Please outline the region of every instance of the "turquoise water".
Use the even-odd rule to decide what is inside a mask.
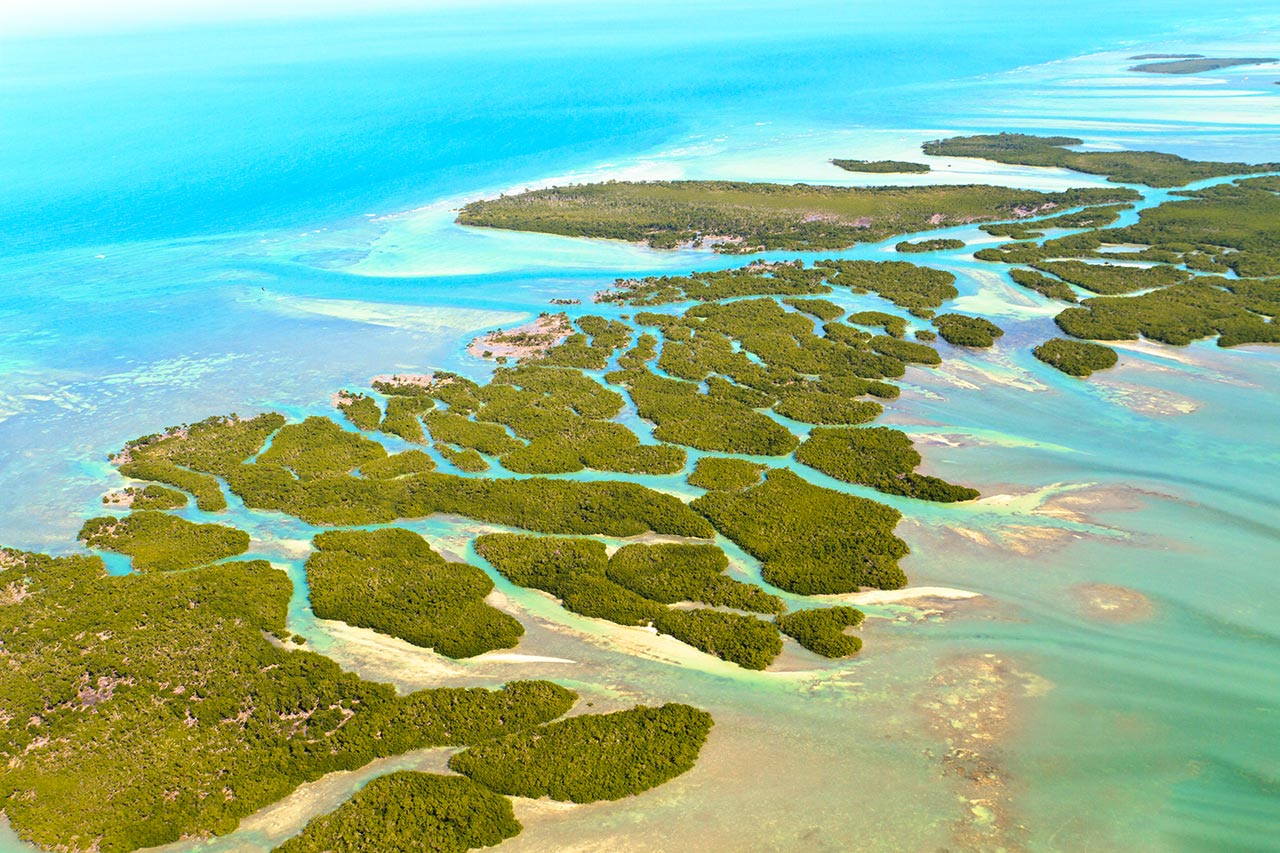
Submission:
[[[1185,80],[1126,77],[1124,57],[1138,52],[1273,53],[1279,19],[1263,4],[1075,4],[915,3],[877,12],[846,5],[653,7],[450,10],[426,15],[0,41],[0,487],[0,542],[62,553],[117,479],[105,456],[131,437],[218,412],[328,413],[331,393],[383,372],[447,368],[482,377],[489,367],[464,352],[473,334],[544,311],[551,297],[588,297],[620,276],[739,265],[744,259],[530,235],[474,232],[453,226],[451,210],[466,199],[564,178],[709,177],[864,184],[887,178],[844,174],[825,162],[832,156],[917,158],[919,142],[955,131],[1038,130],[1207,157],[1278,160],[1277,75],[1241,69]],[[933,473],[980,488],[984,501],[948,508],[899,499],[912,583],[981,593],[966,602],[873,605],[860,660],[833,664],[790,649],[772,673],[748,673],[678,646],[567,614],[538,594],[498,583],[530,631],[518,652],[557,660],[459,663],[313,620],[301,569],[312,527],[233,505],[225,516],[254,535],[254,551],[288,570],[298,585],[290,625],[348,668],[407,687],[551,676],[604,706],[681,699],[713,710],[719,723],[696,770],[636,800],[558,811],[521,804],[526,831],[510,849],[845,849],[853,838],[870,849],[1269,849],[1280,832],[1280,638],[1270,606],[1280,598],[1278,350],[1125,349],[1119,369],[1084,384],[1032,360],[1029,346],[1051,334],[1053,309],[967,255],[988,236],[955,228],[969,250],[914,257],[960,275],[958,309],[992,315],[1008,332],[990,353],[945,352],[940,370],[913,369],[886,418],[914,434]],[[316,790],[316,795],[202,849],[263,850],[394,762]],[[905,183],[987,181],[1049,189],[1100,183],[1080,175],[952,161]],[[980,792],[947,768],[948,729],[973,732],[996,782]],[[1127,622],[1081,610],[1077,586],[1123,586],[1149,602]],[[412,524],[443,549],[466,557],[476,525],[437,518]],[[758,578],[755,563],[729,545],[737,573]],[[875,298],[835,295],[845,306],[884,308]],[[890,247],[876,244],[846,255],[890,259]],[[677,476],[639,480],[691,494]],[[0,835],[0,851],[24,849]]]

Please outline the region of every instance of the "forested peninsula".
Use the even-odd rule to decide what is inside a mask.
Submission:
[[[1049,193],[979,185],[856,188],[715,181],[617,182],[556,187],[470,203],[463,208],[456,221],[465,225],[642,242],[659,249],[686,245],[705,246],[722,253],[743,254],[766,250],[834,250],[902,234],[967,223],[1015,219],[1052,209],[1132,201],[1138,195],[1129,189],[1086,188]]]

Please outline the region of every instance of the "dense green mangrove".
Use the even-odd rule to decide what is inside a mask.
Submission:
[[[184,507],[188,504],[188,496],[182,492],[159,485],[153,484],[142,488],[130,487],[105,495],[101,502],[110,506],[126,507],[132,510],[167,510]]]
[[[1178,193],[1184,197],[1141,211],[1138,222],[1125,227],[1094,232],[1093,237],[1097,244],[1107,243],[1149,246],[1158,256],[1149,258],[1174,263],[1202,256],[1233,271],[1242,278],[1262,278],[1280,275],[1280,228],[1275,227],[1280,211],[1280,176],[1266,176],[1222,184],[1198,190]],[[1149,259],[1139,254],[1135,259]]]
[[[0,668],[0,802],[18,836],[47,848],[129,851],[199,835],[228,833],[244,817],[290,793],[298,785],[337,770],[353,770],[376,758],[431,746],[463,746],[548,722],[570,710],[575,694],[547,682],[512,683],[501,690],[438,688],[399,696],[392,686],[364,681],[318,654],[281,646],[292,583],[285,574],[262,561],[222,563],[186,571],[109,576],[98,557],[52,557],[4,549],[0,553],[0,588],[14,591],[0,611],[6,665]]]
[[[884,336],[874,336],[868,343],[871,349],[876,352],[905,364],[910,363],[929,365],[936,365],[941,364],[941,357],[935,348],[920,343],[903,340],[894,337]]]
[[[394,395],[388,397],[384,416],[378,428],[382,432],[400,437],[409,443],[422,444],[425,440],[420,415],[435,404],[431,398],[421,395]]]
[[[638,594],[607,578],[607,552],[603,543],[594,540],[541,537],[518,534],[486,534],[475,541],[476,552],[511,582],[524,587],[542,590],[558,598],[566,609],[588,617],[604,619],[622,625],[636,626],[650,624],[664,608],[661,604]]]
[[[692,602],[766,614],[783,612],[784,605],[778,597],[765,592],[755,585],[735,580],[724,574],[730,563],[721,549],[713,545],[676,543],[672,544],[633,544],[625,546],[613,554],[607,565],[606,574],[609,579],[649,599],[665,604]]]
[[[832,159],[830,163],[844,170],[852,172],[883,173],[927,173],[932,170],[929,165],[907,161],[891,160],[876,160],[872,161],[851,159]]]
[[[756,411],[748,404],[728,397],[701,394],[696,383],[660,377],[648,372],[628,371],[610,375],[611,380],[627,388],[641,417],[655,423],[654,436],[660,440],[684,445],[702,450],[770,456],[786,455],[794,450],[798,442],[794,435],[781,424]]]
[[[1280,228],[1280,179],[1270,176],[1244,179],[1177,194],[1182,197],[1141,211],[1137,223],[1119,228],[1103,228],[1036,243],[1020,242],[978,252],[978,259],[1032,265],[1041,272],[1012,269],[1013,281],[1052,298],[1078,302],[1070,283],[1103,295],[1086,299],[1056,316],[1057,325],[1071,337],[1098,340],[1151,339],[1180,346],[1215,335],[1221,347],[1280,341],[1275,317],[1280,314]],[[1139,264],[1116,264],[1110,249],[1123,246],[1125,260]],[[1196,275],[1213,271],[1224,275]]]
[[[1005,236],[1017,240],[1028,240],[1044,237],[1044,230],[1057,229],[1099,228],[1110,225],[1119,219],[1121,212],[1133,206],[1126,204],[1089,207],[1078,211],[1072,211],[1054,216],[1016,222],[990,224],[981,226],[981,230],[994,236]]]
[[[984,318],[957,314],[944,314],[933,318],[932,323],[944,340],[953,345],[980,348],[991,347],[996,339],[1004,335],[1003,330],[994,323]]]
[[[856,294],[874,293],[921,316],[957,296],[954,274],[902,261],[822,260],[807,268],[799,261],[788,263],[756,262],[735,270],[675,276],[661,276],[638,279],[619,279],[612,290],[597,295],[599,301],[644,306],[686,301],[715,302],[746,296],[799,296],[828,294],[835,287],[846,288]],[[654,319],[666,315],[649,315]]]
[[[313,416],[298,424],[285,425],[273,436],[270,446],[257,457],[255,465],[277,467],[290,473],[300,481],[320,480],[350,473],[365,464],[384,459],[387,455],[385,448],[377,442],[359,434],[346,431],[329,419]]]
[[[842,395],[810,390],[796,394],[784,394],[774,409],[779,415],[808,424],[855,425],[871,422],[882,413],[883,407],[876,402],[849,399]]]
[[[301,834],[276,847],[273,853],[366,853],[374,843],[379,853],[414,853],[428,850],[438,853],[462,853],[473,849],[494,846],[521,833],[522,827],[515,817],[510,800],[464,777],[402,771],[375,778],[335,811],[310,820]]]
[[[217,479],[207,474],[203,474],[180,467],[162,458],[122,462],[119,466],[120,475],[134,479],[166,484],[188,492],[194,496],[199,509],[206,512],[215,512],[223,510],[227,507],[225,496]]]
[[[1199,56],[1143,63],[1129,68],[1130,71],[1163,74],[1191,74],[1243,65],[1263,64],[1276,62],[1276,58],[1254,57],[1224,57],[1214,58]]]
[[[570,611],[628,626],[651,626],[702,651],[747,668],[764,669],[782,649],[776,625],[753,617],[702,609],[671,609],[666,605],[688,599],[702,603],[772,614],[782,610],[781,601],[757,588],[734,580],[722,573],[728,562],[719,548],[711,545],[629,545],[608,558],[604,544],[595,540],[539,537],[517,534],[487,534],[476,539],[475,550],[509,581],[554,595]]]
[[[1049,298],[1074,303],[1078,301],[1076,293],[1066,282],[1052,278],[1036,271],[1015,268],[1009,271],[1011,279],[1017,284]]]
[[[656,787],[690,770],[712,726],[711,715],[687,705],[672,703],[655,708],[641,707],[606,714],[574,716],[529,731],[487,741],[456,754],[449,761],[450,768],[497,792],[509,795],[582,803],[619,799]]]
[[[570,335],[560,344],[536,359],[541,365],[569,367],[591,370],[604,369],[609,359],[617,350],[625,348],[630,342],[631,328],[617,320],[610,320],[597,316],[586,316],[578,319],[576,324],[583,334]]]
[[[876,261],[851,260],[847,261],[822,261],[817,264],[820,268],[832,270],[835,274],[828,277],[828,281],[832,286],[845,287],[856,293],[872,292],[919,316],[928,316],[928,312],[941,306],[944,302],[957,296],[958,292],[954,286],[955,278],[954,273],[922,266],[903,261]]]
[[[436,462],[422,450],[411,449],[363,464],[360,470],[361,477],[373,479],[395,479],[413,474],[424,473],[436,470]]]
[[[688,475],[687,480],[691,485],[708,490],[738,491],[757,484],[761,481],[761,475],[766,468],[765,465],[747,460],[713,457],[702,457],[697,462],[693,471]]]
[[[225,476],[229,470],[259,450],[267,437],[284,424],[284,418],[276,414],[262,415],[246,421],[233,414],[226,417],[212,417],[195,424],[173,427],[163,433],[151,434],[128,442],[120,453],[112,457],[123,476],[167,484],[195,495],[198,508],[208,513],[226,509],[226,501],[216,476]]]
[[[737,664],[745,669],[764,670],[783,649],[777,625],[751,616],[702,608],[694,609],[673,609],[660,611],[652,624],[660,633],[668,635],[706,653]]]
[[[318,618],[339,620],[358,627],[371,628],[450,657],[461,658],[516,645],[525,631],[518,621],[484,602],[494,584],[482,570],[464,563],[447,562],[417,534],[397,527],[370,531],[328,531],[314,538],[315,551],[305,564],[312,608]]]
[[[1066,136],[1040,137],[1016,132],[951,138],[927,142],[922,146],[924,153],[934,156],[971,157],[1018,165],[1057,167],[1090,174],[1104,175],[1114,182],[1143,184],[1155,187],[1174,187],[1209,178],[1230,175],[1254,174],[1280,170],[1280,164],[1250,164],[1234,162],[1193,161],[1171,154],[1148,151],[1072,151],[1072,147],[1083,145],[1083,140]],[[1131,196],[1120,200],[1135,200]]]
[[[685,450],[666,444],[642,444],[633,432],[612,420],[623,408],[624,398],[577,369],[547,367],[563,346],[572,346],[568,340],[536,363],[498,370],[489,384],[483,386],[455,379],[432,390],[450,409],[428,412],[424,419],[435,440],[450,447],[440,452],[465,471],[484,470],[468,450],[499,457],[501,464],[510,471],[529,474],[571,473],[588,468],[632,473],[665,474],[680,471],[685,465]],[[629,333],[613,339],[609,352],[629,341]],[[600,338],[606,331],[598,329]]]
[[[907,326],[907,321],[901,317],[881,311],[861,311],[852,313],[846,318],[846,322],[851,324],[881,328],[887,334],[893,337],[900,338],[904,337]]]
[[[789,295],[799,296],[830,293],[832,289],[824,283],[824,271],[815,267],[805,267],[802,262],[786,263],[755,261],[742,268],[704,272],[693,272],[684,276],[655,276],[638,279],[617,279],[613,289],[597,294],[596,301],[604,303],[614,302],[642,306],[688,301],[713,302],[742,296]]]
[[[915,241],[901,241],[895,244],[895,250],[900,253],[924,253],[928,252],[963,249],[966,244],[961,240],[953,238],[937,238]]]
[[[975,489],[949,483],[939,478],[915,473],[914,469],[921,464],[922,458],[904,432],[885,427],[868,427],[859,429],[815,428],[796,452],[796,458],[805,464],[839,480],[868,486],[884,493],[940,502],[970,501],[980,495]]]
[[[433,449],[444,459],[459,470],[466,473],[479,473],[489,470],[490,466],[487,460],[477,451],[471,448],[456,448],[442,442],[433,443]]]
[[[814,316],[823,321],[829,321],[837,319],[845,313],[845,309],[834,303],[824,299],[808,298],[788,298],[781,301],[800,311]]]
[[[338,393],[336,400],[336,408],[341,411],[350,422],[360,430],[369,431],[377,430],[382,422],[382,411],[375,399],[367,394],[357,394],[344,390]]]
[[[524,448],[525,444],[512,436],[503,425],[494,422],[478,421],[451,410],[427,412],[424,419],[432,437],[438,442],[469,448],[491,456],[500,456]]]
[[[1066,309],[1055,318],[1057,325],[1072,337],[1096,340],[1120,340],[1146,338],[1174,345],[1186,345],[1198,339],[1216,336],[1218,345],[1224,347],[1250,343],[1280,343],[1280,327],[1273,319],[1280,314],[1280,281],[1252,282],[1235,280],[1202,278],[1192,283],[1174,286],[1131,297],[1100,297],[1084,300],[1079,307]]]
[[[463,208],[457,221],[464,225],[643,242],[657,248],[673,248],[682,244],[707,245],[722,253],[748,253],[763,250],[804,250],[843,249],[859,243],[879,241],[891,236],[973,222],[1015,218],[1048,206],[1067,207],[1132,200],[1136,195],[1129,190],[1089,188],[1052,193],[979,185],[847,188],[843,187],[714,181],[616,182],[555,187],[470,203]]]
[[[810,484],[789,470],[775,469],[768,471],[765,482],[738,492],[716,491],[694,500],[693,507],[708,517],[720,532],[762,562],[763,579],[781,589],[805,595],[855,592],[863,586],[891,589],[903,587],[907,581],[897,561],[909,551],[905,543],[892,534],[901,514],[883,504]]]
[[[1034,348],[1033,353],[1037,359],[1069,375],[1080,377],[1087,377],[1097,371],[1114,367],[1119,359],[1114,349],[1102,345],[1073,340],[1056,338],[1045,342]]]
[[[90,519],[82,527],[79,537],[87,546],[128,555],[134,569],[141,572],[182,570],[211,563],[244,553],[248,550],[250,539],[248,534],[232,527],[218,524],[199,524],[160,511],[140,510],[123,517],[106,516]]]
[[[1165,264],[1148,267],[1109,263],[1088,262],[1077,260],[1036,261],[1031,265],[1036,269],[1100,295],[1118,295],[1188,282],[1193,274]]]
[[[136,459],[156,451],[225,477],[232,491],[251,508],[286,512],[312,524],[343,525],[383,523],[441,513],[465,515],[479,520],[546,532],[630,536],[648,531],[700,537],[712,535],[709,526],[678,499],[632,483],[464,477],[432,472],[426,460],[418,456],[400,457],[414,473],[400,473],[390,466],[401,461],[388,455],[381,445],[319,417],[279,428],[268,449],[255,456],[271,432],[261,427],[282,423],[279,415],[264,415],[251,421],[216,419],[219,427],[168,436],[152,448],[136,446],[130,451]],[[355,470],[373,469],[373,475],[356,476]],[[617,395],[592,382],[601,394]],[[238,440],[245,435],[256,436],[253,442]]]
[[[785,614],[776,619],[780,631],[794,639],[807,649],[828,658],[846,657],[858,653],[862,647],[862,639],[845,633],[845,629],[859,626],[864,620],[864,613],[850,606],[834,606],[836,607],[802,610]]]

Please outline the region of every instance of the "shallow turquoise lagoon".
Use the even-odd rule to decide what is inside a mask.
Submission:
[[[610,12],[575,6],[233,26],[0,42],[0,543],[62,553],[117,479],[105,456],[130,438],[215,413],[278,409],[292,418],[330,411],[330,394],[384,372],[450,369],[480,378],[492,367],[464,352],[476,333],[528,320],[557,296],[583,299],[570,313],[596,313],[589,296],[621,276],[737,266],[746,258],[457,228],[451,211],[468,199],[562,180],[701,177],[865,184],[985,181],[1048,189],[1101,183],[1089,176],[951,160],[922,177],[853,176],[827,164],[829,157],[917,159],[919,142],[958,131],[1072,132],[1095,143],[1235,159],[1280,160],[1280,77],[1240,68],[1185,80],[1126,76],[1126,56],[1141,52],[1266,53],[1280,26],[1266,3],[1177,3],[1129,5],[912,2],[873,12],[851,4],[620,7]],[[879,849],[954,849],[995,825],[1011,849],[1258,850],[1280,838],[1280,637],[1273,611],[1280,598],[1280,349],[1123,347],[1120,368],[1082,383],[1037,363],[1029,348],[1051,334],[1053,308],[970,255],[996,239],[963,227],[966,250],[909,257],[959,274],[957,309],[990,316],[1008,331],[992,351],[964,352],[942,345],[943,367],[911,370],[884,419],[912,433],[931,473],[981,489],[982,501],[949,507],[882,497],[903,512],[912,584],[978,593],[976,598],[867,606],[866,649],[855,663],[829,663],[790,648],[771,673],[749,673],[665,640],[584,619],[498,578],[498,589],[529,629],[516,658],[457,662],[311,616],[302,568],[313,527],[232,504],[224,517],[253,535],[252,551],[287,570],[297,585],[290,627],[348,668],[406,687],[553,677],[603,706],[679,699],[712,710],[718,725],[695,771],[637,799],[573,809],[519,804],[526,831],[503,849]],[[266,850],[378,772],[440,765],[438,752],[383,761],[359,774],[324,780],[225,838],[173,850]],[[949,725],[981,720],[992,807],[947,757]],[[471,559],[477,524],[438,518],[408,523],[444,551]],[[759,578],[757,565],[725,542],[739,577]],[[892,240],[843,255],[892,260]],[[877,298],[832,295],[848,308],[886,308]],[[640,480],[686,495],[697,492],[672,476]],[[816,483],[869,495],[792,463]],[[0,829],[0,852],[28,850]]]

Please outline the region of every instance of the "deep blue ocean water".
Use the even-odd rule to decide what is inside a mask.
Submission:
[[[425,203],[433,198],[627,155],[687,136],[756,121],[818,126],[928,127],[972,120],[955,93],[936,84],[1049,61],[1167,34],[1205,14],[1203,2],[1112,4],[947,3],[915,0],[890,7],[868,3],[724,4],[491,5],[424,15],[282,23],[0,42],[0,235],[7,253],[308,225]],[[1264,2],[1214,5],[1212,18],[1227,21],[1268,10]]]
[[[1125,76],[1129,52],[1264,52],[1280,21],[1267,3],[1173,3],[632,4],[498,5],[420,13],[0,39],[0,513],[0,543],[62,552],[117,478],[104,457],[128,438],[215,413],[275,408],[295,417],[329,411],[329,394],[390,370],[488,370],[462,348],[470,334],[545,310],[551,296],[586,297],[618,276],[739,264],[741,259],[522,235],[475,234],[449,224],[456,201],[567,176],[628,174],[866,183],[824,165],[829,156],[913,156],[919,140],[958,131],[1034,130],[1207,157],[1280,160],[1280,75],[1238,70],[1186,81]],[[942,508],[902,501],[913,581],[983,592],[996,615],[950,620],[890,607],[863,660],[788,681],[701,663],[659,664],[541,626],[521,649],[581,661],[575,671],[495,670],[483,677],[568,677],[577,689],[713,707],[718,739],[689,780],[586,816],[533,819],[511,849],[601,846],[815,849],[852,831],[874,849],[932,849],[945,841],[957,808],[947,780],[921,754],[935,747],[916,714],[920,687],[955,655],[998,653],[1029,674],[1024,720],[1005,746],[1011,797],[1032,849],[1266,849],[1278,835],[1277,634],[1270,610],[1280,594],[1275,474],[1280,473],[1280,376],[1275,349],[1224,353],[1204,344],[1166,356],[1130,352],[1116,374],[1085,384],[1055,374],[1029,357],[1029,346],[1052,334],[1052,311],[962,252],[930,259],[960,274],[960,309],[991,314],[1010,332],[990,354],[947,352],[943,371],[913,371],[893,416],[919,437],[931,470],[1013,500]],[[1156,618],[1136,625],[1091,623],[1072,608],[1068,588],[1098,581],[1136,588],[1155,602]],[[418,686],[403,658],[382,660],[315,624],[300,593],[290,625],[352,669]],[[255,546],[303,580],[295,544],[312,534],[304,525],[261,519],[233,505],[230,519],[255,533]],[[1095,178],[955,164],[926,180],[991,180],[1040,188],[1099,183]],[[1103,495],[1077,517],[1037,513],[1037,501],[1082,489]],[[468,529],[433,519],[415,528],[465,554]],[[553,604],[500,584],[526,610],[553,625],[566,617]],[[259,828],[217,849],[260,849],[279,838]],[[767,779],[780,766],[791,775],[796,803],[781,802]],[[1071,541],[1025,545],[1029,526],[1057,528]],[[887,247],[861,247],[856,256],[893,258]],[[578,633],[601,629],[569,618]]]

